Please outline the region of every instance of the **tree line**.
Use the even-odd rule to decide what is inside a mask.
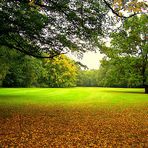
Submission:
[[[147,24],[148,16],[143,14],[143,15],[130,18],[127,20],[125,20],[121,30],[110,33],[111,43],[110,47],[106,47],[104,43],[102,43],[102,47],[101,50],[105,55],[104,59],[101,62],[101,66],[98,70],[84,71],[80,74],[80,78],[81,82],[80,85],[85,86],[85,85],[90,86],[123,87],[145,87],[145,91],[147,94],[148,90],[148,26]],[[86,77],[83,80],[82,77]]]
[[[62,87],[85,86],[94,86],[117,87],[142,87],[148,83],[148,54],[147,33],[148,35],[147,21],[148,15],[141,15],[128,19],[124,24],[123,28],[118,32],[114,32],[110,35],[111,41],[111,45],[112,46],[108,47],[102,42],[101,50],[105,55],[101,62],[101,67],[97,70],[81,70],[81,64],[70,59],[66,55],[62,55],[55,57],[51,59],[38,59],[27,55],[18,51],[14,50],[10,50],[6,46],[1,46],[0,51],[0,64],[1,62],[0,71],[0,85],[3,87]]]
[[[90,1],[68,0],[19,0],[0,0],[0,58],[0,85],[7,87],[30,87],[34,86],[41,87],[67,87],[81,85],[82,76],[86,77],[98,73],[93,79],[94,82],[99,80],[98,86],[113,86],[134,87],[140,86],[145,87],[145,92],[148,93],[147,77],[148,57],[148,53],[147,20],[148,16],[143,14],[147,7],[147,3],[145,2],[120,0],[94,0]],[[64,56],[68,52],[76,52],[80,57],[84,52],[95,50],[97,46],[102,53],[106,55],[102,62],[100,69],[96,73],[93,71],[82,71],[79,64]],[[102,42],[103,37],[111,37],[111,46],[106,48],[106,44]],[[119,20],[123,24],[117,28]],[[112,12],[114,15],[110,17],[108,12]],[[94,86],[88,83],[87,86]],[[124,12],[129,12],[126,16]],[[36,59],[33,57],[40,58],[42,59]]]
[[[1,63],[0,70],[0,86],[3,87],[71,87],[76,86],[77,66],[74,61],[73,61],[64,55],[61,55],[52,59],[38,59],[24,54],[16,51],[17,50],[10,50],[5,47],[1,47],[0,52],[0,57],[1,55],[0,62]]]

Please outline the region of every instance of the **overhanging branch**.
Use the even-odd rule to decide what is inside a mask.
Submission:
[[[124,16],[115,11],[111,6],[106,0],[103,0],[106,5],[112,12],[114,14],[118,17],[123,18],[129,18],[137,15],[138,14],[142,14],[140,13],[134,13],[128,16]]]

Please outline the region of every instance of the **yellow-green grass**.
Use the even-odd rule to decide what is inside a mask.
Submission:
[[[26,105],[30,104],[39,105],[53,105],[72,106],[76,106],[83,107],[81,106],[101,107],[102,105],[109,106],[115,105],[119,106],[119,105],[123,106],[132,105],[139,105],[143,104],[148,103],[148,95],[144,94],[144,90],[143,89],[131,88],[87,88],[81,87],[83,88],[1,88],[0,91],[0,105],[15,105]]]

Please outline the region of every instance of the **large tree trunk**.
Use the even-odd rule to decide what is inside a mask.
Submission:
[[[144,87],[145,89],[145,93],[148,94],[148,85],[146,85]]]

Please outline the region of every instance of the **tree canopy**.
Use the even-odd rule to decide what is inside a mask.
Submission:
[[[90,50],[94,50],[94,47],[99,45],[98,42],[98,36],[102,34],[102,25],[104,26],[103,20],[105,22],[106,17],[105,17],[110,9],[116,16],[123,17],[121,14],[121,2],[124,2],[124,10],[133,11],[133,4],[136,8],[133,15],[137,12],[141,11],[141,9],[145,7],[146,3],[139,3],[136,5],[136,0],[132,3],[126,3],[122,0],[115,1],[99,0],[49,0],[0,0],[0,16],[1,20],[0,25],[0,46],[5,46],[11,49],[15,49],[28,55],[36,57],[47,57],[52,58],[57,55],[71,51],[76,51],[81,53]]]
[[[113,32],[110,37],[111,37],[111,47],[104,47],[102,48],[103,52],[107,55],[110,67],[112,64],[112,71],[116,70],[115,71],[116,73],[120,73],[120,77],[125,78],[130,81],[132,81],[128,83],[132,83],[134,86],[134,81],[141,82],[137,85],[141,84],[141,86],[143,86],[147,88],[148,82],[147,83],[148,59],[148,41],[147,37],[148,33],[148,28],[147,24],[148,16],[143,14],[144,15],[139,16],[135,16],[128,19],[124,21],[123,28],[119,30],[117,31],[119,32]],[[122,71],[122,73],[119,72]]]
[[[145,87],[145,92],[148,93],[147,91],[148,81],[148,37],[147,39],[148,32],[148,28],[147,24],[148,16],[144,14],[143,15],[135,16],[129,18],[125,20],[124,19],[123,26],[119,29],[121,30],[116,30],[110,34],[111,44],[110,48],[104,45],[106,44],[102,44],[102,46],[101,50],[106,56],[102,59],[100,69],[95,71],[94,70],[80,71],[78,78],[79,78],[78,85],[83,86],[95,86],[116,87]]]
[[[68,51],[76,51],[83,52],[88,49],[91,50],[95,45],[97,41],[97,36],[101,33],[101,29],[102,21],[104,14],[105,10],[103,5],[98,1],[91,1],[93,2],[85,1],[67,1],[69,0],[61,1],[62,0],[44,2],[42,3],[38,1],[16,1],[2,0],[0,3],[0,16],[1,20],[0,25],[0,45],[8,47],[11,49],[13,48],[22,52],[29,55],[37,57],[53,57],[60,54],[64,53]],[[46,6],[42,5],[46,2]]]

